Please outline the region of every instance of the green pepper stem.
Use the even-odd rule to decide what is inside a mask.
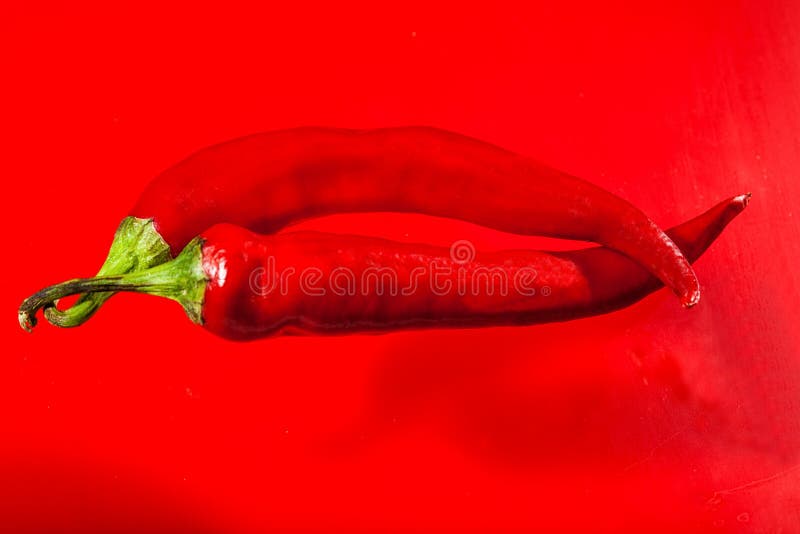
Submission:
[[[43,289],[25,300],[20,306],[18,314],[20,326],[30,332],[37,322],[36,317],[38,310],[43,309],[46,319],[59,327],[58,315],[64,314],[55,307],[56,300],[75,294],[103,295],[121,291],[142,293],[164,297],[174,300],[181,304],[189,317],[198,324],[202,324],[202,305],[207,279],[202,267],[202,239],[197,238],[190,242],[177,258],[148,269],[128,273],[71,280]]]
[[[143,219],[130,216],[122,220],[116,232],[106,260],[98,272],[97,277],[117,275],[143,270],[166,262],[171,259],[170,248],[154,227],[153,219]],[[59,327],[71,327],[78,326],[88,320],[114,293],[97,289],[95,293],[84,293],[73,306],[65,310],[59,310],[55,306],[45,307],[45,315],[48,321]]]

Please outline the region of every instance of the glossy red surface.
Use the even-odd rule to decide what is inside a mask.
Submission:
[[[203,232],[201,264],[205,279],[202,306],[203,327],[221,337],[234,340],[249,340],[281,335],[338,335],[418,329],[530,325],[569,320],[603,313],[631,304],[662,286],[657,279],[632,260],[615,251],[600,247],[573,251],[551,252],[521,249],[486,252],[463,240],[445,248],[419,243],[407,243],[358,235],[317,232],[290,232],[264,236],[231,224],[217,224]],[[748,204],[748,196],[742,195],[721,202],[699,216],[667,232],[690,262],[695,261]]]
[[[228,6],[210,10],[191,4],[5,5],[0,19],[3,83],[4,238],[3,355],[0,362],[0,522],[7,531],[23,527],[70,530],[256,532],[268,527],[317,529],[599,528],[739,532],[797,531],[800,520],[800,364],[796,328],[800,248],[797,215],[800,115],[800,4],[786,2],[680,3],[659,7],[577,4],[469,7],[431,3]],[[330,338],[288,338],[233,345],[190,324],[175,304],[140,295],[115,296],[89,324],[67,332],[41,325],[31,337],[18,329],[12,313],[24,297],[46,284],[94,273],[105,255],[112,232],[150,178],[198,147],[246,133],[306,124],[358,127],[429,124],[483,138],[597,183],[637,205],[663,226],[674,225],[727,196],[751,190],[754,202],[695,266],[704,291],[700,305],[686,312],[663,290],[631,308],[603,317],[547,326]],[[307,223],[303,226],[445,245],[466,237],[481,248],[542,245],[542,241],[489,232],[469,225],[414,217],[360,216]]]

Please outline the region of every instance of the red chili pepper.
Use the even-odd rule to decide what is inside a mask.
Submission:
[[[35,311],[69,294],[110,291],[134,291],[168,297],[181,303],[191,318],[219,336],[242,341],[282,333],[327,334],[429,327],[464,327],[529,324],[567,320],[606,312],[626,306],[658,288],[661,283],[635,262],[610,249],[601,247],[567,252],[549,252],[525,250],[479,253],[455,245],[449,250],[428,245],[402,244],[382,239],[311,232],[259,235],[232,224],[215,225],[190,243],[175,260],[144,271],[115,276],[70,281],[44,290],[26,300],[20,308],[20,325],[29,330],[35,323]],[[672,229],[669,234],[692,262],[698,258],[748,202],[749,194],[728,199],[696,218]]]
[[[686,307],[696,304],[700,295],[699,285],[691,266],[667,235],[642,212],[626,201],[594,185],[488,143],[454,133],[428,127],[405,127],[362,131],[341,129],[303,128],[257,134],[206,148],[162,173],[144,191],[130,216],[122,223],[100,275],[119,274],[159,264],[178,252],[195,236],[216,223],[233,223],[260,233],[270,233],[292,222],[333,213],[378,211],[413,212],[459,219],[514,233],[551,236],[596,242],[621,252],[638,262],[672,289]],[[97,294],[85,297],[65,314],[54,310],[49,316],[62,327],[83,323],[109,295]]]

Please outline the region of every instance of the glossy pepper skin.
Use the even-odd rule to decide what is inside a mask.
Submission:
[[[203,326],[217,335],[233,340],[246,340],[281,334],[334,334],[414,328],[522,325],[568,320],[603,313],[627,306],[662,286],[660,282],[639,265],[613,250],[601,247],[567,252],[516,250],[483,253],[467,250],[462,261],[454,249],[356,236],[306,232],[263,236],[234,225],[217,225],[203,233],[202,262],[208,280],[203,307]],[[698,217],[668,231],[690,261],[696,260],[746,205],[749,197],[744,195],[724,201]],[[377,272],[396,274],[394,287],[384,279],[382,296],[375,293]],[[433,264],[439,267],[436,272],[445,273],[432,290]],[[301,287],[300,276],[311,272],[314,282]],[[290,273],[285,291],[280,291],[280,273]],[[344,280],[355,280],[355,291]],[[508,283],[504,286],[498,273],[503,273]],[[274,273],[259,278],[253,273]],[[403,295],[403,288],[416,288]],[[413,282],[415,268],[420,277]],[[341,276],[342,270],[355,276]],[[460,281],[465,291],[458,290]]]
[[[477,139],[430,127],[408,127],[362,130],[305,127],[257,134],[204,148],[156,177],[146,188],[131,213],[121,222],[107,259],[97,275],[113,275],[145,269],[169,260],[181,251],[192,238],[216,223],[232,223],[260,233],[270,233],[297,221],[335,213],[379,211],[420,213],[463,220],[512,233],[550,236],[596,242],[627,255],[671,288],[687,307],[696,304],[700,296],[699,283],[687,259],[664,232],[642,212],[624,200],[588,182]],[[77,326],[89,318],[111,293],[83,295],[75,306],[63,312],[54,308],[45,311],[49,321],[59,326]]]
[[[176,255],[193,237],[218,222],[235,224],[260,233],[271,233],[291,223],[318,216],[348,212],[413,212],[458,219],[517,234],[542,235],[596,242],[621,252],[638,262],[673,290],[687,307],[695,304],[700,296],[699,284],[689,262],[666,234],[642,212],[626,201],[590,183],[488,143],[456,133],[428,127],[406,127],[364,130],[307,127],[256,134],[205,148],[162,173],[144,191],[130,215],[154,221],[155,227]]]
[[[33,327],[37,310],[54,306],[54,301],[70,294],[109,291],[135,291],[173,298],[182,304],[190,317],[216,335],[233,340],[248,340],[282,334],[340,334],[370,331],[386,332],[409,328],[523,325],[568,320],[612,311],[633,303],[661,286],[660,281],[626,256],[604,247],[564,252],[520,250],[481,253],[474,250],[402,243],[375,238],[308,232],[260,235],[234,225],[215,225],[189,244],[175,260],[146,270],[122,275],[70,281],[40,291],[21,304],[19,319],[24,329]],[[748,203],[749,195],[742,195],[722,202],[703,214],[669,231],[671,236],[691,261],[696,260]],[[392,282],[377,283],[380,273],[388,273]],[[435,273],[445,273],[434,282]]]

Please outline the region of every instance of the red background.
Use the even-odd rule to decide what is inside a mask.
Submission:
[[[800,3],[786,2],[677,3],[665,8],[617,4],[506,5],[488,1],[484,7],[411,3],[231,6],[213,8],[126,2],[4,5],[0,10],[3,155],[3,356],[0,360],[0,524],[7,530],[57,528],[68,530],[251,532],[268,527],[318,529],[573,528],[750,531],[800,530],[800,367],[796,327],[798,296],[798,166],[800,162]],[[119,295],[83,328],[63,332],[42,324],[31,337],[17,328],[12,312],[24,297],[46,284],[93,273],[104,257],[114,229],[151,177],[199,147],[246,133],[307,124],[355,127],[425,124],[451,129],[494,142],[589,179],[636,203],[664,227],[681,222],[728,196],[752,190],[754,202],[696,265],[705,293],[698,308],[685,312],[665,290],[616,314],[571,323],[520,328],[422,332],[326,339],[279,339],[243,344],[225,342],[192,325],[175,304],[145,296]],[[304,225],[445,244],[464,237],[485,248],[536,242],[456,223],[409,217],[337,217]]]

